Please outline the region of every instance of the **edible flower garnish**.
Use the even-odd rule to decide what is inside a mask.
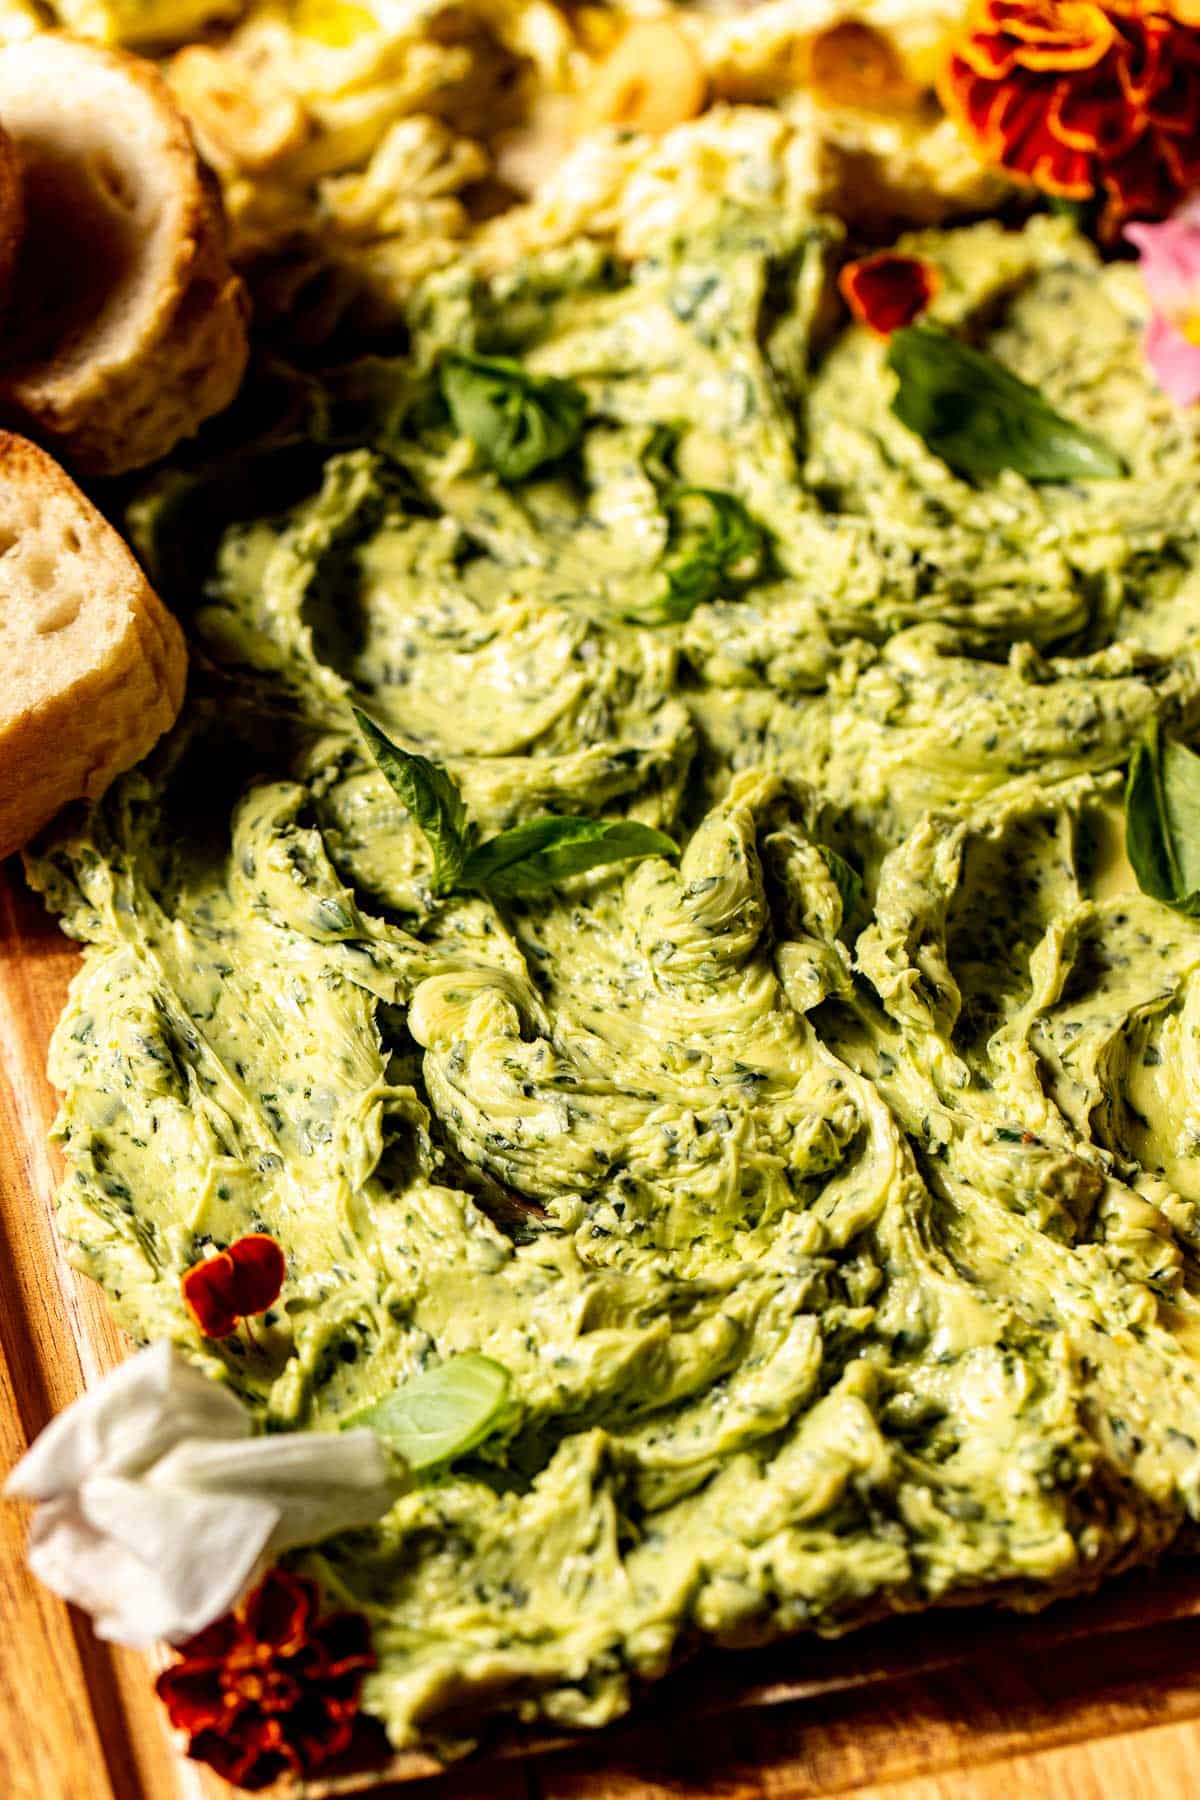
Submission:
[[[1190,406],[1200,402],[1200,199],[1195,199],[1162,225],[1131,225],[1124,234],[1140,253],[1142,274],[1153,311],[1145,342],[1146,355],[1162,389],[1179,405]],[[1200,134],[1200,117],[1195,128]]]
[[[928,307],[937,290],[938,278],[936,269],[923,259],[890,251],[883,251],[845,265],[839,275],[839,288],[853,316],[862,324],[883,337],[914,323]]]
[[[296,1547],[317,1544],[336,1532],[364,1527],[385,1514],[406,1486],[407,1476],[373,1431],[284,1431],[256,1437],[251,1413],[228,1388],[194,1368],[174,1346],[162,1341],[126,1361],[51,1422],[9,1476],[6,1495],[38,1502],[29,1537],[28,1560],[33,1573],[56,1593],[92,1614],[97,1636],[136,1647],[188,1639],[225,1613],[282,1553]]]
[[[953,43],[939,85],[944,104],[988,160],[1048,193],[1075,200],[1105,199],[1102,228],[1111,237],[1126,218],[1164,218],[1200,181],[1200,23],[1168,0],[979,0]]]
[[[354,708],[355,719],[375,763],[420,828],[433,854],[433,892],[440,897],[456,889],[485,891],[497,898],[543,891],[571,875],[615,862],[677,853],[677,846],[666,834],[632,819],[611,821],[568,815],[545,815],[528,820],[479,843],[454,779],[443,767],[392,742],[361,709]]]
[[[182,1646],[180,1661],[160,1673],[155,1687],[174,1727],[188,1734],[188,1756],[211,1766],[227,1780],[247,1789],[261,1789],[289,1771],[301,1777],[312,1773],[350,1745],[364,1673],[376,1665],[366,1618],[347,1610],[319,1617],[319,1593],[314,1582],[274,1569],[238,1607]]]
[[[181,1285],[185,1303],[199,1329],[209,1338],[229,1337],[241,1320],[268,1310],[279,1297],[286,1274],[286,1259],[280,1245],[267,1234],[250,1234],[235,1241],[227,1249],[194,1265],[184,1274]]]

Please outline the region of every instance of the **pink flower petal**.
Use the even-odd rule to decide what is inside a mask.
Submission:
[[[1156,312],[1148,326],[1145,341],[1146,355],[1159,385],[1178,406],[1190,406],[1200,402],[1200,343],[1193,343],[1160,314]]]
[[[1195,325],[1200,321],[1200,194],[1187,201],[1171,218],[1160,224],[1134,224],[1124,234],[1139,252],[1141,272],[1154,311],[1145,338],[1145,353],[1160,386],[1177,405],[1190,406],[1200,402],[1200,346]]]
[[[1159,225],[1137,224],[1127,227],[1125,236],[1139,251],[1143,278],[1150,299],[1155,308],[1170,316],[1200,311],[1200,202],[1199,198],[1190,201],[1169,219]]]

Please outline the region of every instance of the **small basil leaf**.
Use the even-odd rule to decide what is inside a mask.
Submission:
[[[966,477],[991,477],[1008,468],[1035,482],[1120,477],[1126,465],[1105,443],[1059,414],[1039,393],[991,357],[962,343],[934,325],[913,325],[893,332],[886,360],[899,379],[891,408],[903,424],[921,438],[952,469]]]
[[[461,875],[462,886],[480,888],[502,897],[543,890],[565,878],[605,864],[655,855],[674,856],[678,846],[665,834],[636,821],[608,821],[574,817],[548,816],[529,820],[477,846],[468,856]]]
[[[1165,739],[1161,749],[1162,789],[1181,891],[1188,897],[1189,910],[1200,896],[1200,756],[1181,743]]]
[[[667,555],[663,565],[667,585],[661,598],[633,616],[637,622],[653,623],[686,620],[698,606],[746,585],[762,573],[764,534],[738,498],[724,491],[685,485],[664,496],[663,504],[670,526]]]
[[[648,478],[660,493],[669,491],[678,485],[678,477],[673,468],[675,453],[681,433],[679,426],[660,423],[653,428],[640,458],[642,469]]]
[[[503,481],[518,482],[568,453],[580,439],[587,408],[586,395],[573,383],[557,378],[530,375],[516,360],[451,351],[442,358],[439,371],[441,389],[456,430],[471,441]]]
[[[1200,916],[1200,757],[1183,745],[1163,738],[1155,724],[1134,751],[1129,770],[1126,793],[1126,851],[1141,890],[1190,916]]]
[[[374,761],[411,814],[427,839],[433,858],[433,888],[438,895],[446,893],[457,883],[468,850],[470,835],[465,806],[456,783],[445,769],[420,755],[405,750],[390,740],[361,709],[354,707],[354,716]]]
[[[478,1352],[467,1352],[412,1377],[384,1399],[344,1419],[342,1429],[368,1427],[400,1453],[413,1471],[425,1470],[469,1453],[497,1428],[508,1410],[511,1382],[506,1368]]]
[[[830,875],[838,891],[842,905],[843,921],[848,920],[858,908],[864,893],[862,878],[854,868],[829,846],[817,845],[818,850],[828,866]]]

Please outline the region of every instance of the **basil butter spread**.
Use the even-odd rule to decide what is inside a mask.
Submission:
[[[426,1474],[379,1525],[329,1542],[308,1566],[371,1621],[379,1663],[363,1694],[397,1745],[470,1729],[490,1709],[574,1725],[609,1720],[683,1649],[846,1627],[890,1610],[973,1596],[1032,1606],[1162,1551],[1200,1510],[1200,924],[1139,891],[1122,853],[1121,774],[1149,726],[1184,739],[1200,725],[1200,447],[1196,417],[1173,411],[1143,368],[1144,298],[1133,266],[1103,266],[1063,219],[925,233],[905,245],[939,270],[934,323],[1005,367],[1110,454],[1097,480],[960,476],[895,415],[887,343],[837,318],[834,227],[733,212],[630,268],[587,241],[486,278],[464,264],[435,276],[413,301],[405,357],[362,362],[312,391],[305,444],[258,445],[244,470],[177,469],[136,500],[133,527],[189,625],[195,656],[185,718],[152,759],[38,847],[32,877],[87,954],[52,1049],[66,1159],[62,1229],[135,1337],[174,1339],[227,1380],[270,1429],[334,1429],[420,1370],[477,1350],[509,1370],[512,1400],[500,1430],[450,1466]],[[353,709],[451,775],[480,840],[546,813],[641,822],[679,846],[512,896],[432,880],[432,846],[369,754]],[[202,1340],[183,1308],[179,1276],[206,1251],[252,1231],[280,1240],[289,1276],[257,1339]]]

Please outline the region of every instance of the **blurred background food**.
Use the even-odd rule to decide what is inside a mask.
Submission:
[[[936,103],[932,86],[946,32],[964,13],[956,0],[773,0],[672,5],[666,0],[587,5],[544,0],[77,0],[0,0],[0,39],[22,38],[54,25],[151,56],[161,64],[224,191],[234,261],[250,282],[260,326],[286,330],[299,347],[321,345],[340,327],[387,332],[415,282],[474,242],[491,264],[587,230],[631,241],[687,215],[727,185],[835,206],[868,233],[897,217],[923,222],[996,203],[1004,178],[984,166]]]

